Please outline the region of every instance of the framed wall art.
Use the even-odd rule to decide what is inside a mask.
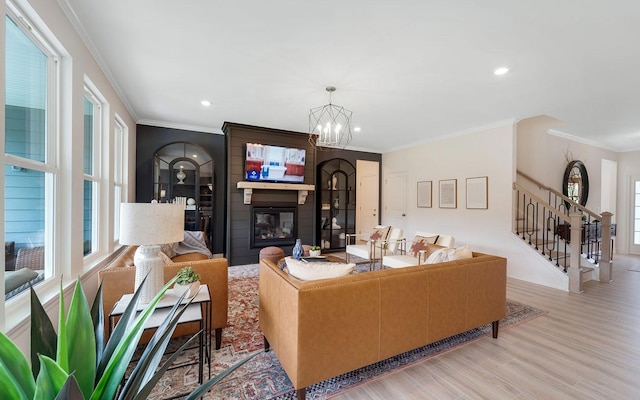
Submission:
[[[467,178],[466,183],[466,209],[488,209],[488,176],[481,177]]]
[[[417,207],[422,208],[432,208],[432,181],[418,181],[417,184]]]
[[[439,180],[439,208],[457,208],[457,179],[450,179],[446,180]]]

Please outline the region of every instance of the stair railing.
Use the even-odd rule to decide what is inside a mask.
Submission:
[[[569,226],[571,221],[564,211],[553,206],[514,181],[513,188],[515,195],[515,208],[516,214],[514,230],[516,234],[524,240],[533,248],[566,273],[569,266],[569,250],[567,241],[561,241],[557,233],[561,226]]]
[[[518,170],[518,175],[537,185],[539,189],[547,192],[548,201],[544,201],[518,184],[514,183],[517,201],[515,211],[521,213],[519,203],[526,204],[526,207],[532,208],[534,203],[536,210],[542,208],[545,220],[540,222],[538,214],[533,221],[537,224],[541,223],[545,226],[537,226],[536,229],[543,228],[543,241],[546,245],[549,255],[556,250],[556,265],[563,264],[565,273],[567,264],[566,245],[570,240],[572,231],[574,237],[580,237],[579,245],[575,251],[571,245],[571,254],[582,254],[593,263],[599,266],[599,279],[602,283],[611,281],[612,238],[615,234],[615,225],[612,229],[611,219],[612,214],[608,212],[597,214],[569,198],[556,190],[545,185]],[[532,224],[526,220],[531,217],[530,212],[526,211],[525,223]],[[564,241],[564,257],[559,255]],[[572,220],[573,214],[577,216],[578,220]],[[579,258],[576,266],[579,268]],[[550,232],[555,233],[552,238]],[[556,221],[551,221],[552,217]]]

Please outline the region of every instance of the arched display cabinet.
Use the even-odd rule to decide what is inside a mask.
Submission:
[[[324,251],[339,250],[344,250],[346,234],[355,234],[356,198],[355,168],[349,161],[336,158],[321,163],[318,167],[317,191],[318,195],[317,208],[317,232],[318,244]]]
[[[185,230],[198,231],[205,231],[208,245],[212,248],[213,238],[213,193],[215,189],[213,177],[213,161],[211,156],[201,147],[185,142],[176,142],[161,147],[154,154],[154,199],[159,202],[170,203],[182,198],[186,200],[185,209]]]

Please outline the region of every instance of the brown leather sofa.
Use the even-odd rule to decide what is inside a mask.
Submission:
[[[298,399],[305,399],[307,386],[492,322],[494,339],[498,333],[498,322],[506,314],[506,258],[473,252],[473,258],[397,269],[387,269],[315,281],[300,281],[281,270],[272,261],[265,259],[260,261],[259,292],[259,322],[265,338],[265,348],[273,350],[297,391]]]
[[[216,349],[220,348],[223,328],[227,326],[228,297],[228,263],[226,258],[220,258],[208,259],[205,255],[198,253],[190,253],[176,256],[172,258],[173,264],[165,266],[164,276],[166,281],[172,278],[183,266],[191,266],[201,276],[200,283],[208,285],[212,301],[212,327],[215,331],[215,343]],[[134,292],[135,268],[133,264],[133,258],[137,246],[129,246],[112,262],[99,273],[99,278],[102,283],[103,297],[103,304],[105,316],[105,337],[108,333],[108,315],[122,295]],[[173,337],[198,333],[199,327],[197,323],[178,325]],[[148,333],[143,337],[143,341],[148,339]]]

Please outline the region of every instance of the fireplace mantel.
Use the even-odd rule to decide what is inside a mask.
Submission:
[[[251,204],[252,193],[254,189],[269,190],[281,190],[298,191],[298,204],[305,204],[306,199],[309,191],[315,191],[315,185],[305,184],[273,183],[263,182],[256,182],[240,181],[236,183],[238,189],[244,189],[244,204]]]

